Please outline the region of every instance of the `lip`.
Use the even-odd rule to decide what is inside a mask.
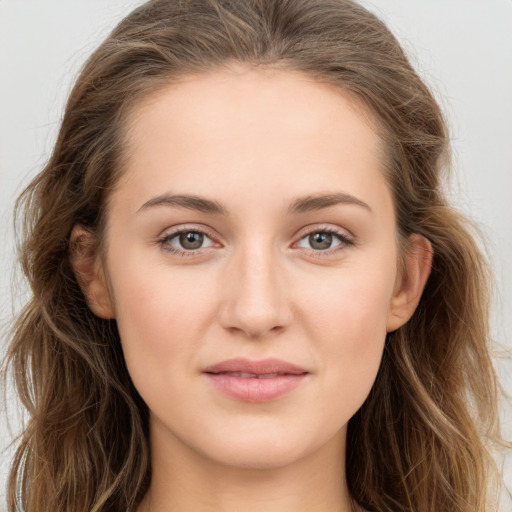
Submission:
[[[267,402],[282,397],[298,387],[302,383],[309,373],[306,369],[285,361],[277,359],[251,360],[240,358],[235,358],[218,363],[204,369],[203,373],[215,389],[231,397],[245,402],[256,403]]]

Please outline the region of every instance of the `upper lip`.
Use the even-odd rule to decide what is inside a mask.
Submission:
[[[234,372],[247,373],[259,375],[272,374],[287,374],[298,375],[308,373],[306,369],[285,361],[279,359],[271,358],[260,360],[251,360],[243,358],[233,358],[207,367],[202,371],[205,373],[211,373],[216,374],[224,372]]]

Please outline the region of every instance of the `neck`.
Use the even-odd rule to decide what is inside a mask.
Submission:
[[[152,452],[152,476],[150,488],[137,512],[181,512],[193,510],[197,512],[260,512],[280,512],[287,510],[298,512],[353,512],[353,508],[346,484],[344,463],[345,451],[345,433],[333,437],[326,445],[294,462],[277,467],[259,468],[224,465],[205,457],[173,439],[167,431],[165,443],[159,430],[152,428],[151,442]]]

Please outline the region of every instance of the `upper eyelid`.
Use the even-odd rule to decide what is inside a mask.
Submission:
[[[297,231],[293,237],[292,246],[309,235],[316,233],[327,232],[349,240],[354,243],[355,239],[354,235],[347,229],[328,224],[316,224],[314,225],[306,226]],[[184,232],[198,232],[204,234],[216,243],[222,243],[220,241],[221,237],[215,234],[216,233],[205,225],[190,223],[192,224],[187,224],[179,225],[165,229],[158,237],[159,242],[165,239],[170,239]]]
[[[327,232],[341,236],[354,241],[355,237],[354,234],[350,231],[348,229],[333,225],[329,224],[317,225],[307,226],[299,230],[297,235],[301,239],[313,233],[322,232]]]
[[[219,244],[218,240],[210,234],[208,230],[203,227],[198,229],[197,226],[186,226],[182,227],[169,228],[163,231],[163,232],[156,240],[157,244],[162,251],[170,253],[174,253],[175,256],[192,257],[199,256],[204,251],[210,250],[215,247],[210,246],[202,247],[195,249],[188,250],[184,248],[177,247],[170,243],[170,241],[178,236],[182,233],[193,232],[201,233],[211,240],[212,245]]]
[[[336,254],[343,254],[344,250],[357,245],[357,239],[350,231],[335,225],[331,225],[320,225],[310,226],[311,229],[302,230],[300,236],[296,237],[290,248],[294,250],[302,249],[306,253],[317,258],[327,258]],[[326,232],[338,237],[341,243],[337,246],[328,249],[322,250],[298,247],[297,246],[300,242],[313,233],[321,233]]]
[[[163,250],[165,246],[169,246],[173,247],[173,252],[191,256],[196,254],[201,251],[215,249],[215,245],[223,245],[215,235],[211,233],[209,229],[195,225],[189,226],[185,225],[181,227],[168,228],[159,235],[156,240],[157,243]],[[213,246],[201,247],[197,249],[189,250],[183,249],[178,247],[174,247],[174,244],[169,244],[170,241],[182,233],[186,233],[187,232],[195,232],[203,234],[211,241]]]
[[[172,237],[184,232],[196,232],[201,233],[208,236],[213,239],[213,238],[217,238],[214,233],[210,229],[205,226],[192,224],[190,225],[185,224],[174,227],[166,228],[159,236],[159,238],[163,238]]]

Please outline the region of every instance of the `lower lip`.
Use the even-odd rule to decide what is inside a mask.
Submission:
[[[239,400],[254,403],[261,403],[270,401],[282,397],[298,387],[303,381],[307,375],[306,373],[297,375],[293,374],[288,374],[276,377],[266,378],[246,378],[222,374],[205,373],[205,374],[214,387],[229,396]]]

